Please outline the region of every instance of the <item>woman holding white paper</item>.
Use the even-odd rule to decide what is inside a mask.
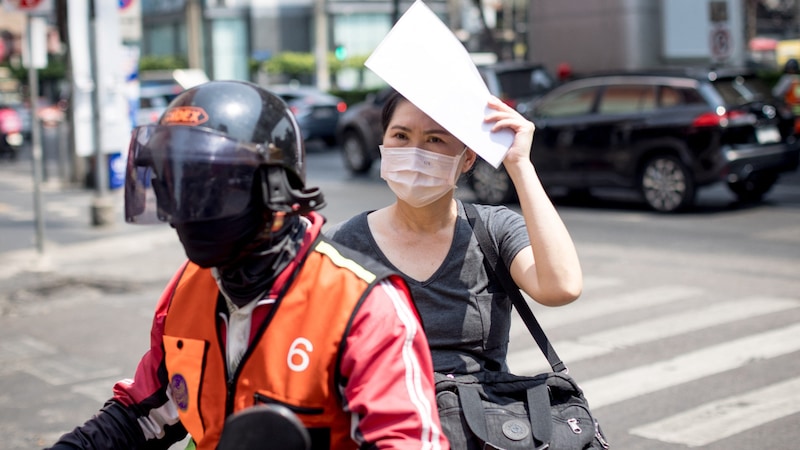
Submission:
[[[408,282],[431,345],[435,371],[443,373],[472,373],[484,370],[507,371],[506,358],[511,317],[511,303],[501,286],[488,275],[483,264],[483,255],[466,218],[463,206],[453,195],[459,175],[469,172],[476,160],[477,154],[406,99],[396,93],[387,102],[383,112],[384,135],[381,150],[381,174],[397,197],[396,202],[379,210],[365,212],[331,228],[326,234],[334,240],[369,255],[401,273]],[[530,158],[535,125],[496,98],[490,97],[485,123],[491,124],[492,133],[506,128],[514,133],[514,139],[503,163],[517,191],[522,214],[502,206],[476,205],[478,213],[517,285],[539,303],[549,306],[560,306],[574,301],[582,291],[582,272],[572,239],[541,184]]]

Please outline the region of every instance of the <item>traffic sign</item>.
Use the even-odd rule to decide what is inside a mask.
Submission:
[[[53,0],[4,0],[3,3],[6,10],[27,13],[36,13],[43,14],[51,12],[53,9]]]
[[[711,31],[710,38],[710,47],[712,58],[716,61],[720,61],[728,59],[731,55],[733,50],[733,44],[730,31],[726,26],[719,26],[721,27],[716,27]]]

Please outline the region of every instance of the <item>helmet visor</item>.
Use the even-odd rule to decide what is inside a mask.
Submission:
[[[269,153],[264,146],[235,140],[207,129],[184,126],[146,125],[133,130],[128,157],[125,188],[125,211],[126,221],[132,223],[154,223],[158,221],[176,223],[210,220],[237,215],[243,211],[252,198],[254,177],[259,166],[269,162]]]

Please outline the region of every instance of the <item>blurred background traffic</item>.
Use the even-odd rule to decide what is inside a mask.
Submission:
[[[490,91],[536,122],[539,130],[532,156],[548,189],[561,189],[572,195],[591,197],[593,188],[619,188],[637,193],[651,209],[667,213],[691,207],[698,189],[721,181],[743,202],[760,201],[782,174],[798,169],[794,103],[800,104],[800,76],[785,70],[800,57],[800,0],[652,0],[588,2],[581,0],[430,0],[426,1],[468,49]],[[121,188],[128,135],[132,127],[155,121],[179,91],[211,79],[246,79],[279,92],[295,114],[310,148],[341,152],[345,168],[355,175],[368,173],[376,160],[381,131],[378,114],[388,88],[363,65],[364,61],[411,2],[396,0],[280,0],[268,3],[255,0],[92,1],[81,0],[2,0],[0,15],[0,158],[14,159],[27,148],[44,160],[42,177],[58,177],[63,182],[101,190]],[[502,171],[480,164],[467,182],[480,202],[499,203],[514,201],[509,181]],[[782,76],[791,88],[774,91]]]

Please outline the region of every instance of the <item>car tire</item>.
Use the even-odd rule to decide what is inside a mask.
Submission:
[[[366,147],[364,140],[356,131],[349,130],[344,133],[342,140],[341,147],[342,154],[346,168],[353,174],[363,174],[369,171],[373,163],[373,159],[369,151]]]
[[[477,201],[481,203],[495,205],[510,201],[514,198],[515,191],[512,181],[503,167],[496,169],[488,163],[481,159],[479,159],[473,168],[469,180],[469,185],[473,192]]]
[[[639,180],[640,191],[645,201],[650,208],[659,212],[673,212],[687,208],[693,204],[695,197],[695,183],[687,167],[678,157],[671,155],[659,155],[650,158],[642,167]]]
[[[755,203],[761,201],[763,197],[772,187],[778,179],[778,175],[773,173],[755,173],[743,181],[728,183],[729,189],[736,195],[739,202],[746,203]]]

